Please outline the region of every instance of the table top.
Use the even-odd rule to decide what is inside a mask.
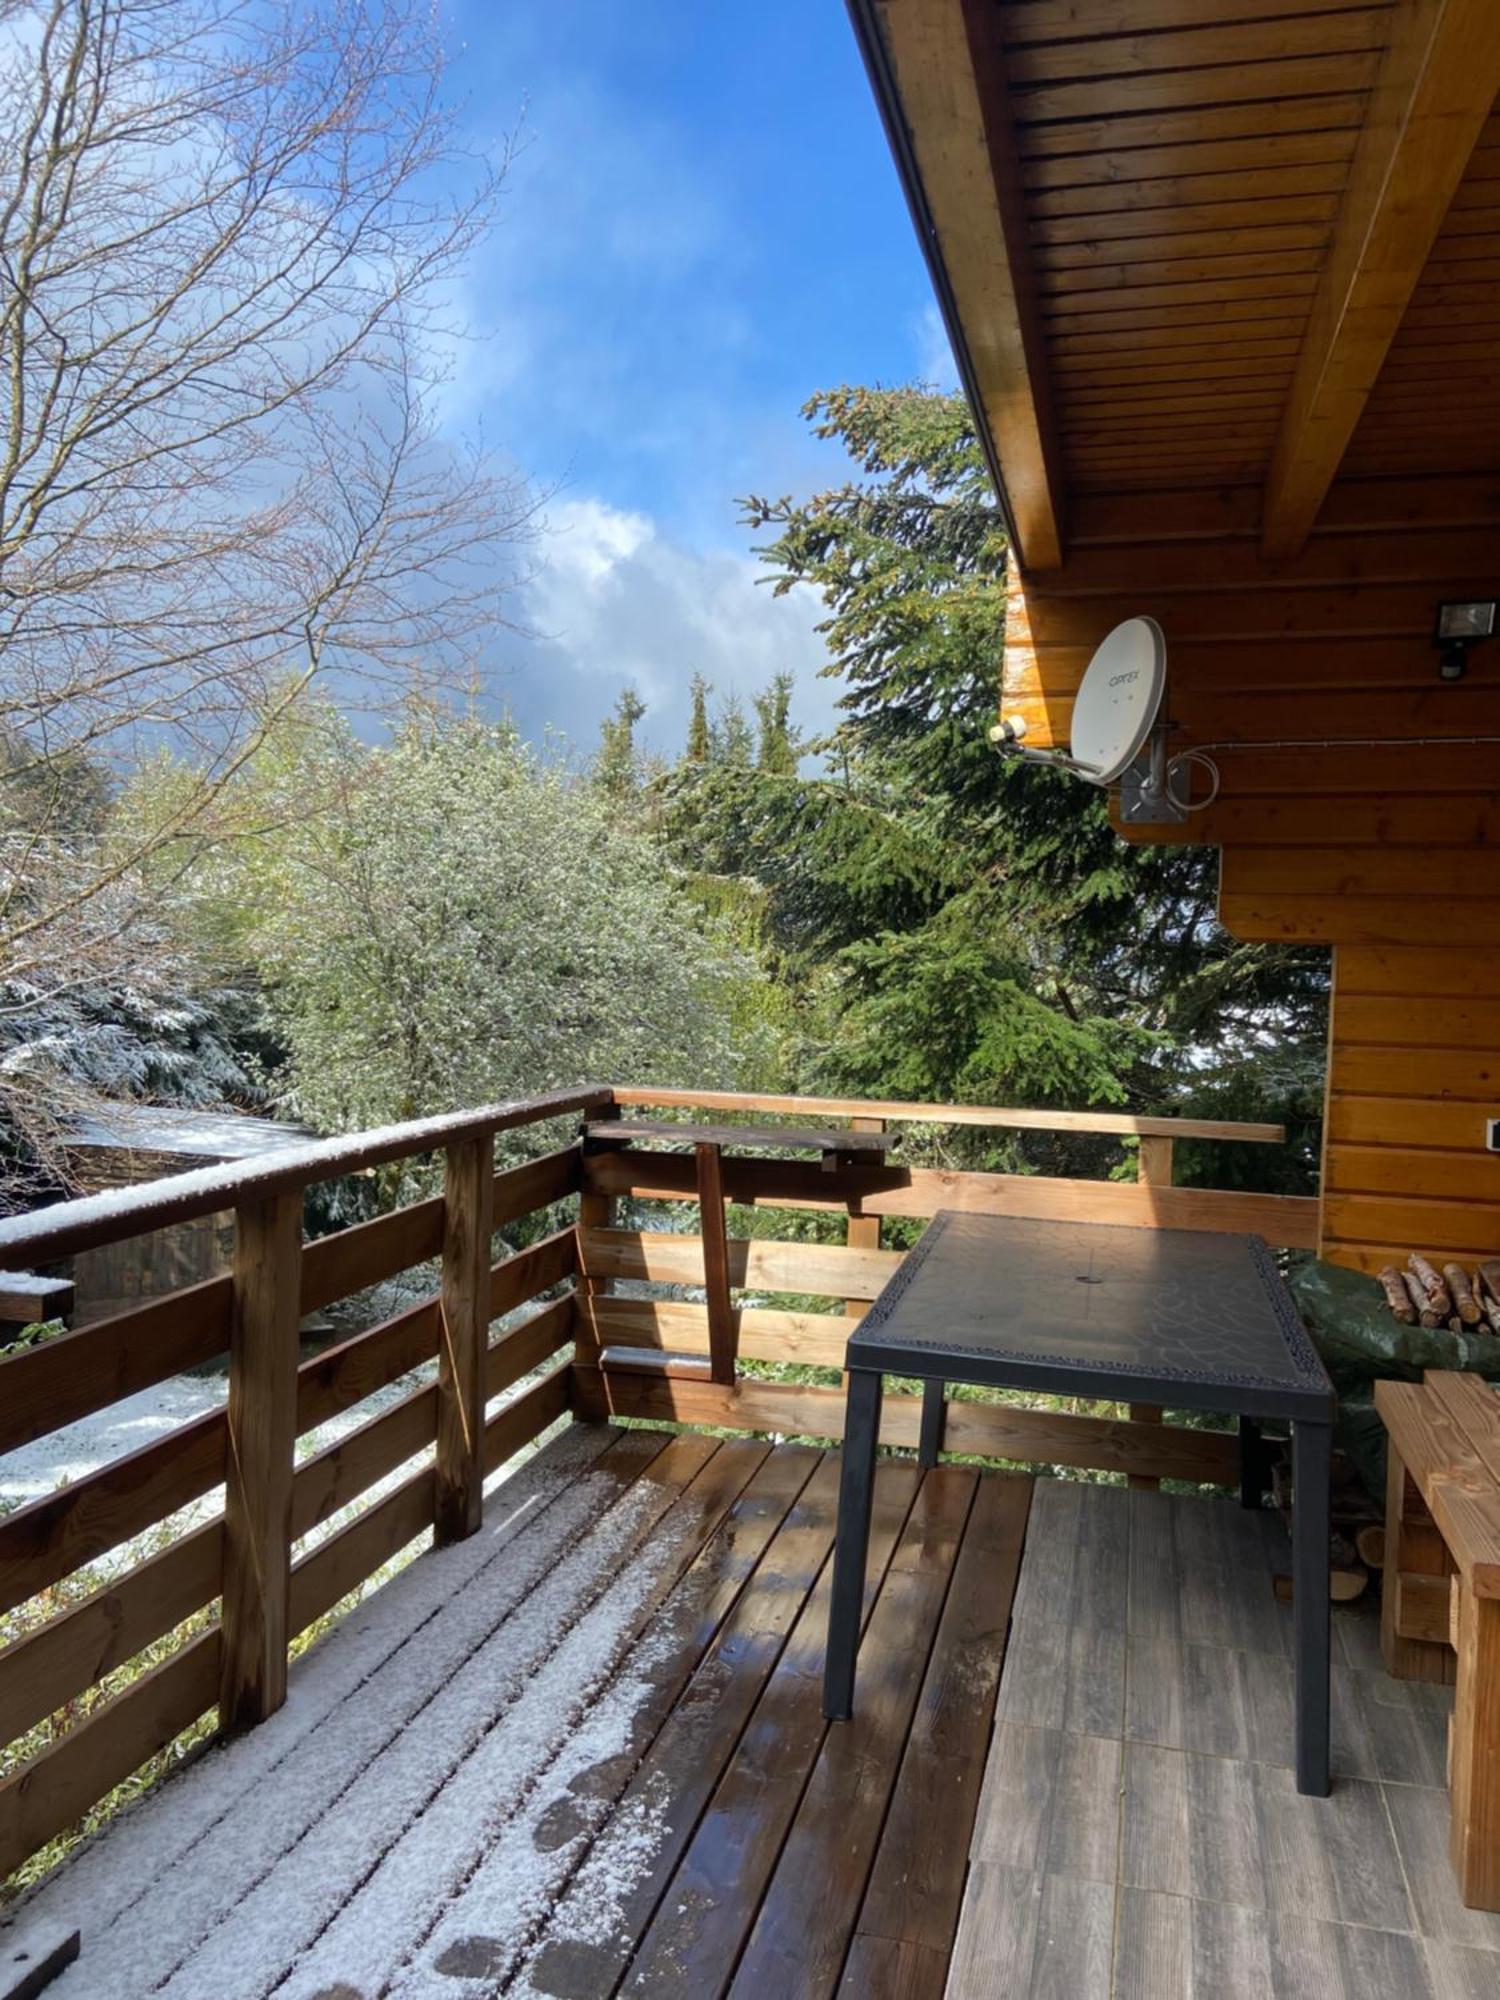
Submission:
[[[922,1375],[945,1372],[956,1381],[1255,1414],[1328,1418],[1334,1401],[1330,1382],[1264,1242],[1257,1236],[973,1214],[941,1210],[850,1338],[846,1365]]]

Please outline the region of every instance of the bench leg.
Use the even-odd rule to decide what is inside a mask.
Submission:
[[[924,1469],[936,1467],[942,1446],[945,1421],[945,1383],[940,1379],[928,1378],[924,1380],[919,1439],[919,1465]]]
[[[1385,1539],[1381,1611],[1381,1648],[1387,1671],[1395,1678],[1441,1683],[1453,1680],[1453,1652],[1443,1643],[1403,1635],[1399,1629],[1403,1575],[1442,1577],[1451,1569],[1444,1543],[1392,1440],[1388,1439]]]
[[[1293,1591],[1296,1713],[1295,1724],[1296,1785],[1299,1793],[1325,1797],[1329,1790],[1330,1710],[1330,1633],[1329,1574],[1331,1425],[1298,1421],[1293,1426]]]
[[[834,1563],[825,1664],[823,1710],[828,1721],[851,1718],[856,1660],[861,1624],[876,1452],[882,1397],[882,1377],[877,1373],[856,1369],[849,1374]]]
[[[1500,1601],[1480,1598],[1461,1585],[1458,1606],[1457,1680],[1451,1744],[1451,1802],[1450,1853],[1463,1903],[1470,1908],[1500,1911]]]

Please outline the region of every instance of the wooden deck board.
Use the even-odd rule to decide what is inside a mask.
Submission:
[[[21,1910],[22,1928],[78,1924],[83,1952],[51,1989],[63,2000],[110,1994],[414,2000],[520,1994],[591,2000],[618,1992],[891,2000],[1060,1995],[1077,2000],[1169,2000],[1230,1993],[1268,2000],[1356,1991],[1369,2000],[1500,1991],[1500,1919],[1458,1907],[1444,1856],[1440,1757],[1449,1691],[1381,1676],[1357,1614],[1336,1616],[1336,1789],[1330,1801],[1300,1800],[1290,1785],[1290,1663],[1262,1601],[1280,1530],[1222,1503],[944,1467],[923,1478],[909,1459],[881,1462],[855,1722],[830,1729],[821,1720],[821,1669],[839,1459],[802,1447],[574,1427],[490,1497],[482,1535],[417,1562],[294,1668],[288,1707],[268,1724],[196,1762],[74,1859]]]

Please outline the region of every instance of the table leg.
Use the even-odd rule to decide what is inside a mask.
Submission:
[[[1330,1684],[1329,1540],[1330,1524],[1331,1425],[1300,1421],[1293,1423],[1293,1590],[1296,1714],[1296,1782],[1299,1793],[1325,1797],[1329,1790]]]
[[[936,1466],[942,1446],[945,1418],[945,1382],[939,1378],[928,1378],[924,1381],[919,1440],[919,1465],[924,1469]]]
[[[827,1720],[846,1720],[851,1718],[857,1649],[860,1635],[876,1451],[882,1398],[882,1377],[876,1372],[855,1369],[849,1373],[837,1528],[825,1667],[823,1708]]]
[[[1259,1510],[1265,1489],[1265,1451],[1260,1423],[1255,1418],[1240,1416],[1239,1424],[1240,1505],[1245,1508]]]

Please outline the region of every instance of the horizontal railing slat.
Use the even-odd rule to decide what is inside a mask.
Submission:
[[[10,1741],[89,1688],[220,1594],[224,1527],[220,1516],[0,1651],[0,1742]]]
[[[232,1284],[226,1275],[183,1289],[0,1360],[0,1452],[9,1451],[223,1353],[227,1346]]]
[[[437,1298],[430,1297],[300,1365],[297,1386],[297,1430],[300,1435],[341,1413],[437,1354],[440,1318]]]
[[[294,1542],[371,1487],[394,1468],[434,1443],[436,1427],[437,1388],[434,1383],[422,1384],[388,1409],[297,1466],[292,1485],[291,1536]]]
[[[801,1313],[748,1307],[735,1312],[739,1356],[743,1359],[842,1368],[848,1339],[859,1323],[860,1316],[840,1313]],[[597,1294],[588,1307],[599,1344],[650,1347],[696,1355],[710,1352],[706,1308],[689,1302],[640,1300]]]
[[[1225,1433],[970,1401],[949,1401],[943,1448],[955,1453],[1013,1461],[1046,1463],[1226,1485],[1238,1480],[1238,1440]],[[837,1440],[843,1436],[844,1396],[840,1390],[743,1380],[732,1386],[675,1378],[615,1373],[577,1367],[575,1406],[581,1414],[598,1420],[621,1417]],[[921,1398],[891,1394],[882,1401],[881,1443],[910,1449],[919,1443]]]
[[[491,1342],[487,1353],[484,1394],[488,1402],[538,1367],[574,1337],[576,1301],[572,1292],[544,1307]]]
[[[296,1562],[291,1571],[288,1630],[294,1636],[323,1615],[419,1535],[432,1528],[435,1506],[435,1470],[425,1464],[398,1486]]]
[[[633,1086],[614,1088],[613,1099],[622,1108],[654,1107],[780,1114],[802,1118],[855,1117],[938,1124],[1053,1131],[1281,1143],[1285,1141],[1285,1127],[1278,1124],[1147,1116],[1109,1111],[1071,1111],[1009,1107],[975,1106],[705,1090],[701,1091]]]
[[[216,1626],[196,1638],[100,1708],[87,1722],[67,1733],[0,1786],[0,1880],[11,1873],[26,1858],[77,1821],[101,1797],[191,1725],[217,1702],[222,1638]]]
[[[1319,1207],[1316,1198],[1150,1184],[907,1167],[852,1167],[828,1174],[803,1162],[725,1158],[723,1176],[727,1198],[743,1205],[796,1208],[844,1213],[852,1201],[862,1215],[924,1219],[944,1208],[1038,1219],[1055,1219],[1259,1234],[1280,1247],[1315,1248]],[[586,1184],[596,1193],[639,1199],[696,1199],[691,1155],[629,1149],[591,1156],[585,1163]]]
[[[11,1609],[57,1580],[140,1533],[221,1483],[224,1477],[227,1428],[224,1412],[219,1409],[189,1422],[139,1450],[111,1461],[79,1481],[39,1498],[0,1521],[0,1613]]]
[[[583,1149],[575,1144],[502,1171],[495,1176],[493,1196],[493,1220],[497,1228],[577,1193],[582,1185]]]
[[[443,1224],[443,1202],[440,1195],[305,1243],[303,1251],[300,1305],[304,1315],[383,1282],[416,1264],[434,1259],[440,1254]]]
[[[803,1243],[734,1239],[728,1243],[729,1281],[732,1287],[872,1300],[901,1265],[902,1253]],[[697,1236],[609,1229],[584,1229],[579,1232],[582,1267],[589,1277],[690,1284],[703,1284],[703,1246]]]
[[[486,1478],[516,1453],[571,1409],[572,1363],[564,1358],[524,1394],[488,1418],[485,1426],[483,1459]]]
[[[510,1312],[552,1286],[571,1280],[578,1269],[578,1254],[575,1228],[570,1226],[493,1265],[491,1279],[490,1316],[492,1320]]]

